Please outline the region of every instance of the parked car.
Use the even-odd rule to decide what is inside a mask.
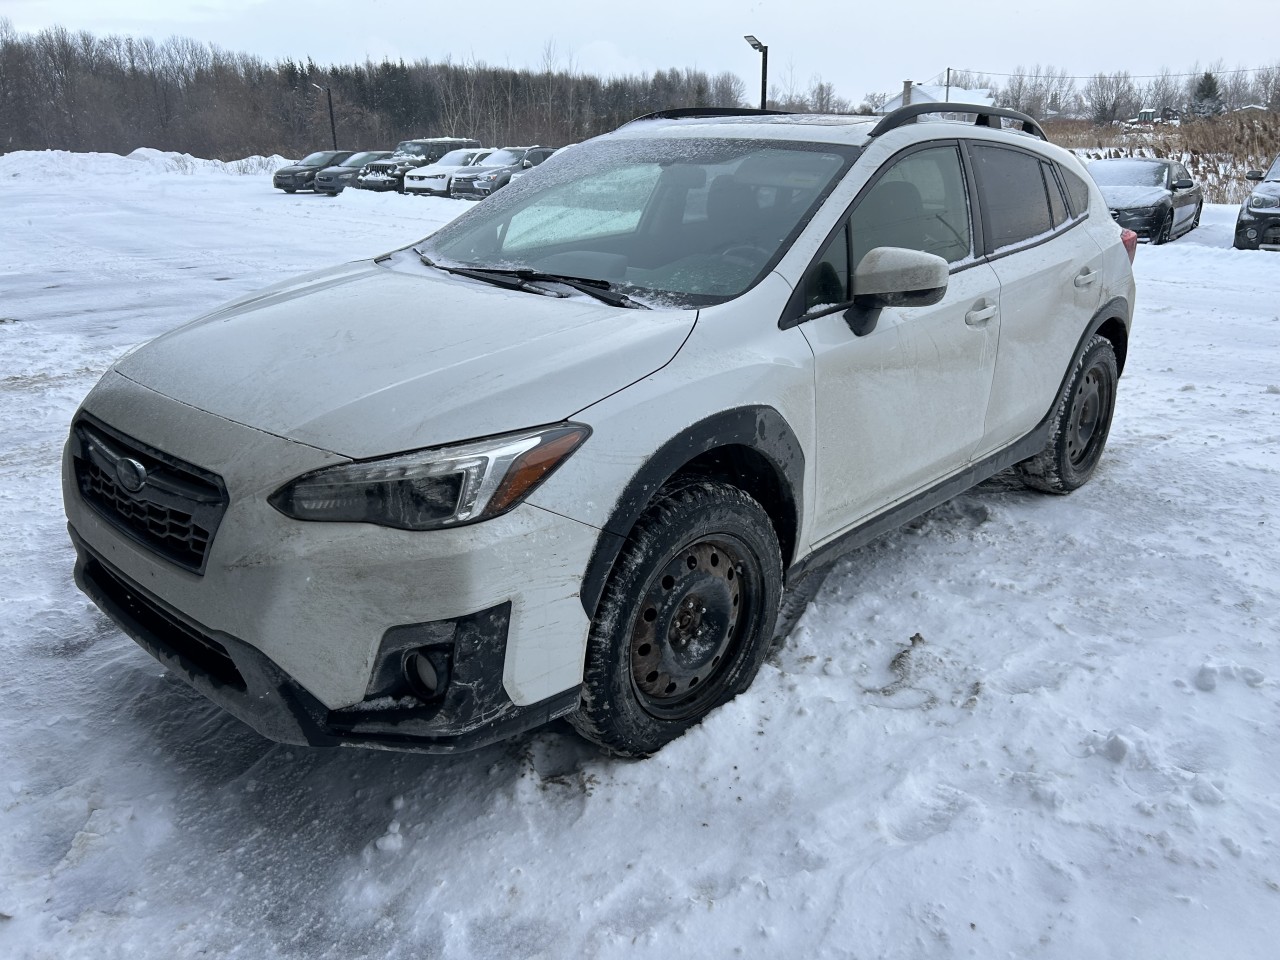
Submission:
[[[1203,193],[1201,187],[1195,183],[1183,164],[1173,160],[1138,158],[1095,160],[1086,167],[1100,188],[1114,219],[1123,227],[1134,231],[1154,244],[1161,244],[1177,238],[1198,226],[1203,206]]]
[[[586,737],[617,755],[649,755],[745,688],[838,557],[1010,466],[1034,489],[1068,494],[1091,479],[1103,454],[1129,342],[1136,236],[1115,226],[1099,191],[1073,155],[1044,141],[1035,121],[1009,110],[965,105],[978,123],[914,121],[957,104],[917,104],[880,118],[685,111],[656,114],[584,143],[522,186],[477,205],[423,241],[385,255],[285,281],[209,313],[116,360],[74,415],[63,463],[64,494],[79,586],[147,651],[207,696],[275,741],[446,752],[478,746],[566,715]]]
[[[404,192],[409,193],[447,196],[452,178],[455,173],[481,162],[493,152],[492,148],[455,150],[447,153],[437,162],[406,172],[404,179]]]
[[[519,180],[528,175],[533,168],[532,166],[526,167],[522,165],[522,167],[512,172],[508,180],[508,185]],[[576,144],[568,144],[554,150],[546,159],[559,155]]]
[[[473,169],[458,172],[454,175],[450,188],[450,196],[474,199],[483,199],[507,184],[514,172],[526,170],[538,165],[555,152],[554,148],[531,146],[527,147],[507,147],[495,151]]]
[[[352,155],[353,151],[318,151],[310,154],[296,163],[277,169],[273,175],[273,186],[290,194],[302,189],[313,189],[314,179],[320,170],[341,162]]]
[[[1236,249],[1251,249],[1280,250],[1280,154],[1267,171],[1255,170],[1246,172],[1247,179],[1256,183],[1250,195],[1241,205],[1235,231],[1234,245]]]
[[[350,184],[358,173],[366,164],[390,156],[391,151],[363,151],[352,155],[339,163],[325,168],[316,173],[313,188],[318,193],[326,193],[330,195],[337,195]]]
[[[354,185],[360,188],[378,191],[394,190],[403,192],[403,182],[406,171],[436,162],[451,150],[467,148],[478,149],[482,147],[479,141],[467,138],[442,137],[402,141],[390,157],[367,164],[356,177]]]

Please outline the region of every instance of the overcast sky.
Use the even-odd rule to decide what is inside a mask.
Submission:
[[[759,95],[760,57],[742,38],[751,33],[769,46],[769,84],[806,90],[816,76],[835,85],[837,94],[857,104],[868,91],[900,91],[903,79],[928,82],[950,66],[998,74],[1037,64],[1065,67],[1073,74],[1121,70],[1140,76],[1168,67],[1178,73],[1222,59],[1229,69],[1280,63],[1280,2],[1261,0],[1231,6],[1232,16],[1213,16],[1214,5],[1203,0],[969,0],[911,0],[872,4],[838,0],[633,0],[591,4],[536,0],[50,0],[0,0],[0,13],[20,32],[35,32],[56,24],[75,30],[164,38],[177,34],[269,59],[310,57],[320,64],[423,58],[539,68],[550,48],[558,65],[606,76],[684,67],[733,72],[745,81],[749,100]]]

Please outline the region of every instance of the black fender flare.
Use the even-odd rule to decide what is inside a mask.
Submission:
[[[761,405],[742,407],[720,412],[688,426],[666,442],[636,471],[619,496],[598,538],[581,583],[580,598],[587,617],[594,618],[608,578],[631,530],[657,491],[684,467],[703,455],[724,447],[745,447],[762,457],[772,468],[783,500],[793,511],[797,533],[802,519],[805,461],[803,450],[792,428],[781,414],[771,407]],[[796,544],[783,544],[784,569],[793,561]]]

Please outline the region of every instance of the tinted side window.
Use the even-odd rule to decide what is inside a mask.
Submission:
[[[1056,165],[1066,187],[1074,217],[1080,217],[1086,215],[1089,207],[1089,188],[1082,178],[1072,171],[1060,165]]]
[[[1054,227],[1062,225],[1068,218],[1068,213],[1060,185],[1054,171],[1055,165],[1048,161],[1042,161],[1041,165],[1049,200],[1052,222]]]
[[[972,247],[967,190],[958,152],[955,147],[945,146],[917,151],[896,162],[859,201],[851,217],[853,261],[855,267],[869,250],[881,246],[903,247],[935,254],[952,263],[968,257]]]
[[[990,226],[989,246],[995,250],[1022,242],[1050,231],[1052,224],[1039,158],[1016,150],[975,144],[973,151],[982,201]]]

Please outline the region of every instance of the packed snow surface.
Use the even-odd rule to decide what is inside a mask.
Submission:
[[[116,355],[229,298],[321,265],[373,255],[420,238],[464,208],[449,200],[348,192],[335,199],[273,191],[268,178],[139,153],[132,156],[13,154],[0,158],[0,708],[0,957],[98,960],[603,957],[1082,958],[1275,957],[1280,888],[1280,255],[1230,249],[1234,207],[1206,206],[1201,228],[1172,244],[1137,251],[1138,308],[1109,447],[1094,482],[1069,497],[1040,496],[999,477],[847,558],[751,690],[647,762],[606,760],[560,726],[469,755],[446,758],[272,745],[203,699],[127,639],[74,588],[58,478],[60,449],[75,406]]]

